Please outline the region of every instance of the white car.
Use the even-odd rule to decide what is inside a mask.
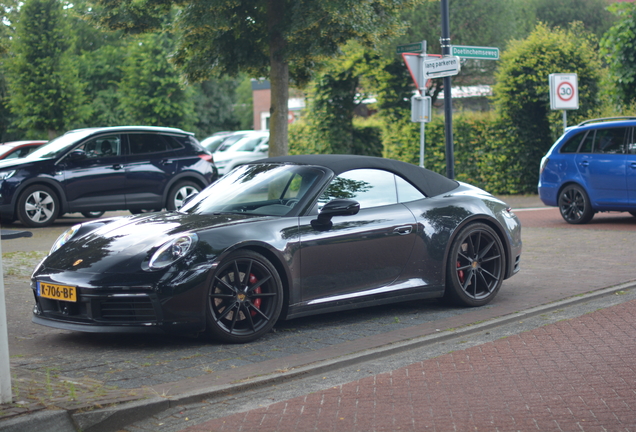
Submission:
[[[222,151],[219,150],[214,153],[214,160],[220,176],[226,174],[236,167],[255,160],[267,157],[269,148],[269,131],[255,132],[247,134],[233,144],[228,148]]]

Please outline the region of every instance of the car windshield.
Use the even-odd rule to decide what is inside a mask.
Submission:
[[[69,132],[49,142],[28,155],[26,159],[46,159],[58,157],[62,155],[71,147],[80,140],[91,134],[93,131],[89,129],[78,130]]]
[[[228,213],[245,213],[272,216],[286,216],[324,174],[320,169],[304,166],[272,164],[256,164],[239,167],[212,185],[200,192],[195,198],[179,210],[183,212],[199,214]]]

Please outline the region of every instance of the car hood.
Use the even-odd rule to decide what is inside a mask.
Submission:
[[[34,160],[25,158],[19,158],[15,159],[0,160],[0,170],[13,169],[17,169],[25,165],[32,164]]]
[[[200,215],[175,212],[160,213],[115,219],[110,223],[104,225],[82,236],[72,239],[44,260],[43,264],[47,269],[67,270],[96,273],[133,273],[141,271],[143,265],[160,246],[172,238],[183,234],[214,230],[239,224],[251,224],[271,217],[237,214],[222,214]],[[219,244],[219,251],[210,246],[206,250],[206,254],[215,255],[228,245]]]

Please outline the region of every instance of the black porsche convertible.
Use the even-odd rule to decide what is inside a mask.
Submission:
[[[473,186],[448,179],[423,168],[389,159],[344,155],[308,155],[271,158],[240,166],[187,201],[181,210],[95,220],[72,227],[58,238],[48,255],[33,272],[32,287],[35,297],[33,322],[48,326],[86,332],[158,332],[162,331],[205,332],[218,341],[237,343],[252,341],[269,331],[278,320],[388,303],[440,297],[459,305],[482,306],[494,299],[504,280],[519,271],[521,248],[521,228],[518,219],[504,202]]]

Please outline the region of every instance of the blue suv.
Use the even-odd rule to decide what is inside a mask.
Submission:
[[[42,227],[52,224],[55,219],[65,213],[80,212],[87,217],[99,217],[104,211],[128,210],[134,213],[165,208],[172,210],[178,208],[187,196],[201,190],[219,177],[211,153],[204,149],[191,133],[173,128],[142,126],[123,126],[73,130],[49,142],[24,158],[5,161],[0,161],[0,218],[3,224],[19,220],[28,227]]]
[[[596,212],[611,211],[627,211],[636,217],[636,117],[614,117],[589,120],[568,128],[541,160],[538,194],[545,205],[558,206],[565,221],[572,224],[583,224],[589,222]]]

